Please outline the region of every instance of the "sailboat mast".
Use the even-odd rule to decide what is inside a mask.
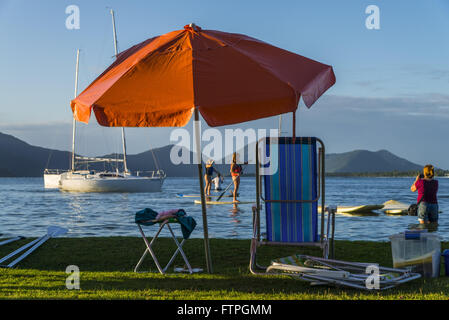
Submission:
[[[123,127],[121,128],[122,136],[123,156],[124,171],[125,173],[128,172],[127,164],[126,149],[126,145],[125,132]],[[111,8],[110,11],[112,17],[113,35],[114,41],[115,57],[117,58],[118,53],[117,42],[116,30],[115,21],[115,17],[114,12]]]
[[[72,151],[71,170],[74,171],[75,169],[75,142],[76,126],[76,122],[75,117],[73,117],[72,124]],[[76,66],[75,79],[75,84],[74,95],[75,99],[77,97],[78,85],[79,65],[79,55],[80,51],[78,48],[77,50]]]
[[[114,43],[115,56],[116,58],[118,54],[117,41],[116,29],[115,22],[115,17],[114,12],[111,8],[110,11],[112,18],[113,35]]]

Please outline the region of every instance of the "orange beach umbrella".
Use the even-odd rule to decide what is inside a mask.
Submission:
[[[332,67],[279,48],[257,39],[245,35],[211,30],[203,30],[191,23],[182,29],[146,40],[120,53],[114,63],[109,67],[80,94],[70,104],[76,120],[87,123],[93,110],[99,125],[114,127],[177,127],[186,125],[194,113],[195,120],[199,120],[198,111],[211,127],[240,123],[290,112],[294,115],[301,97],[308,108],[336,81]],[[201,192],[204,234],[208,270],[211,272],[211,261],[209,252],[206,212],[201,162],[198,166]]]
[[[76,120],[88,123],[92,109],[100,125],[107,126],[140,127],[169,127],[186,125],[193,114],[193,110],[197,108],[207,124],[213,127],[238,123],[296,111],[301,95],[306,106],[310,107],[325,91],[336,82],[332,67],[282,49],[273,46],[249,36],[202,29],[193,25],[167,34],[149,39],[130,48],[117,56],[117,60],[77,97],[70,103]]]

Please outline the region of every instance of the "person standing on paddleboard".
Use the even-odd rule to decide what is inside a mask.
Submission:
[[[214,165],[214,160],[208,160],[206,164],[205,177],[204,176],[206,184],[205,187],[205,192],[206,196],[210,196],[211,185],[212,181],[212,177],[215,171],[219,177],[221,175],[219,171],[214,168],[213,163]]]
[[[234,153],[233,156],[230,171],[234,185],[233,198],[233,202],[239,202],[237,199],[238,190],[240,182],[240,176],[242,175],[243,169],[241,165],[237,163],[237,153]],[[247,165],[247,162],[243,163]]]
[[[411,191],[414,192],[418,191],[417,204],[418,202],[418,217],[420,224],[437,223],[438,221],[438,203],[437,199],[438,185],[438,180],[434,180],[434,167],[431,165],[426,165],[423,169],[423,174],[418,174],[414,182],[411,187]]]

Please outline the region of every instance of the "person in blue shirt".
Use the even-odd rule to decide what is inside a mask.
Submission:
[[[204,191],[206,196],[210,196],[210,193],[212,181],[212,177],[214,173],[218,173],[217,174],[219,177],[221,175],[219,171],[213,166],[214,162],[214,160],[208,160],[206,164],[205,177],[204,175],[205,181],[205,189]]]

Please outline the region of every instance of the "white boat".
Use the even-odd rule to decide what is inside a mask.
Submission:
[[[48,183],[53,185],[58,180],[58,187],[61,191],[78,192],[160,192],[166,175],[162,170],[151,171],[142,177],[139,172],[135,176],[128,170],[126,154],[126,144],[124,128],[122,130],[123,159],[101,158],[83,157],[75,155],[75,142],[76,122],[73,118],[72,135],[72,151],[71,170],[67,172],[57,175],[57,173],[47,176]],[[123,171],[119,173],[118,164],[116,171],[110,171],[96,172],[92,170],[77,170],[77,164],[80,168],[84,163],[88,168],[89,163],[100,162],[115,164],[122,163]],[[115,53],[117,57],[117,45],[114,16],[113,11],[111,10],[113,24]],[[79,51],[78,49],[77,58],[75,89],[75,98],[77,95],[79,56]]]
[[[59,181],[61,177],[62,174],[68,171],[69,170],[51,169],[46,169],[45,168],[43,178],[44,176],[44,188],[49,189],[58,189],[59,187]]]
[[[162,171],[155,171],[153,175],[148,177],[138,176],[127,174],[108,172],[80,171],[62,173],[59,183],[59,188],[61,191],[76,192],[160,192],[165,176]]]

